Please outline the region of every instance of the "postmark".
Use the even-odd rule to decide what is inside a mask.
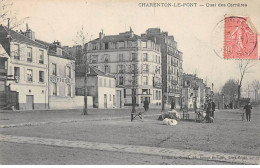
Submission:
[[[225,17],[224,36],[224,59],[257,59],[258,57],[258,43],[256,31],[255,33],[252,29],[252,27],[251,22],[248,22],[248,18],[246,17]]]

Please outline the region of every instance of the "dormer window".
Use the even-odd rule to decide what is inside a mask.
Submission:
[[[57,55],[61,56],[62,54],[62,49],[61,48],[57,48]]]

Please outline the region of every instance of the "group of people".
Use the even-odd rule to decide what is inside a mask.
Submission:
[[[205,119],[206,117],[206,122],[208,123],[212,123],[213,121],[215,109],[216,105],[215,104],[212,100],[213,99],[208,99],[204,106],[204,111],[206,111],[206,115]]]

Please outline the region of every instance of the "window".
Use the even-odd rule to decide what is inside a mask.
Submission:
[[[110,101],[112,101],[112,97],[110,93]]]
[[[16,44],[14,46],[14,59],[20,60],[20,51],[19,46],[20,45]]]
[[[66,76],[67,78],[71,78],[71,67],[67,66],[66,67]]]
[[[142,44],[142,48],[147,48],[147,42],[146,41],[142,41],[141,44]]]
[[[123,62],[124,60],[124,55],[123,54],[119,54],[119,62]]]
[[[39,50],[39,62],[40,64],[44,64],[44,55],[43,50]]]
[[[111,79],[109,79],[109,86],[111,89]]]
[[[96,55],[92,55],[91,58],[91,63],[97,63],[98,61],[98,56]]]
[[[44,71],[39,71],[39,82],[44,82]]]
[[[61,56],[62,54],[62,49],[61,48],[57,48],[57,55]]]
[[[148,61],[148,54],[147,53],[143,53],[143,61]]]
[[[105,43],[105,49],[108,49],[108,43]]]
[[[56,96],[57,96],[57,83],[53,83],[53,95]]]
[[[20,78],[20,68],[18,67],[14,67],[14,78],[17,82]]]
[[[143,85],[148,85],[148,77],[147,76],[143,76]]]
[[[137,54],[136,53],[132,53],[132,61],[137,61]]]
[[[118,72],[120,73],[124,73],[124,65],[118,65]]]
[[[146,72],[147,73],[149,69],[148,70],[148,65],[146,64],[144,65],[143,66],[143,72]]]
[[[52,75],[55,75],[56,77],[57,73],[57,65],[53,63],[52,64]]]
[[[67,96],[71,96],[71,85],[69,83],[67,86]]]
[[[123,42],[119,42],[117,43],[118,47],[119,48],[125,48],[125,43]]]
[[[124,77],[120,76],[119,79],[119,85],[123,85],[124,83]]]
[[[116,106],[115,95],[113,95],[113,105]]]
[[[137,65],[133,64],[131,66],[131,73],[137,73],[136,70],[137,72],[136,66]]]
[[[32,48],[29,48],[28,46],[27,51],[27,60],[28,62],[32,62]]]
[[[32,82],[33,80],[33,73],[32,69],[27,69],[27,81]]]
[[[104,71],[107,73],[110,73],[110,66],[109,65],[105,65],[104,67]]]
[[[104,87],[108,86],[106,84],[106,79],[104,77]]]

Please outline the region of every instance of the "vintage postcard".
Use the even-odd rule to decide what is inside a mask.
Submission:
[[[259,133],[260,121],[260,51],[259,47],[260,17],[260,0],[245,1],[219,0],[122,0],[0,0],[0,165],[244,165],[260,164]]]

